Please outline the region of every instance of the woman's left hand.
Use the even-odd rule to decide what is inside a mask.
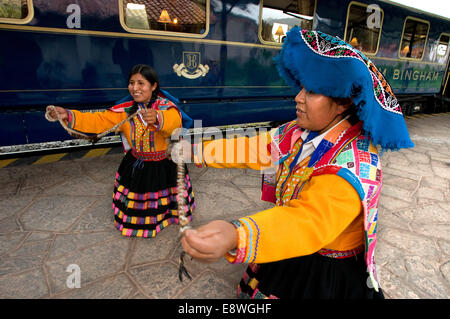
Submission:
[[[147,108],[143,110],[142,113],[143,120],[149,124],[157,124],[157,111],[153,109],[147,109]]]

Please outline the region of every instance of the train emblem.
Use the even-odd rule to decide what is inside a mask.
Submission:
[[[200,59],[201,57],[200,52],[192,52],[184,51],[183,54],[183,62],[180,64],[175,64],[173,67],[174,72],[179,76],[182,76],[189,79],[195,79],[201,76],[205,76],[209,71],[209,66],[200,64]]]

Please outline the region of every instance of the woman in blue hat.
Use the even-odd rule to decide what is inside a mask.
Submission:
[[[223,140],[206,141],[194,146],[193,157],[197,165],[224,168],[275,169],[276,174],[263,176],[262,199],[276,203],[275,207],[230,222],[221,220],[213,221],[196,229],[185,230],[182,242],[184,250],[199,261],[214,262],[224,257],[231,263],[248,263],[249,265],[238,286],[238,296],[244,298],[384,298],[376,276],[374,254],[376,239],[377,209],[382,183],[381,165],[377,145],[383,150],[395,150],[413,146],[399,105],[389,85],[373,63],[359,51],[341,40],[317,31],[306,31],[296,27],[289,31],[279,55],[274,59],[280,75],[299,92],[295,99],[298,118],[266,133],[253,137],[236,137],[233,151],[248,154],[246,163],[238,163],[228,158]]]

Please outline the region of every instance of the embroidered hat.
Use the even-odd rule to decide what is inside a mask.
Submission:
[[[309,31],[294,27],[287,34],[280,53],[273,59],[280,74],[288,84],[299,90],[303,87],[308,91],[336,98],[347,98],[351,97],[358,110],[357,115],[363,123],[363,129],[369,132],[375,145],[379,145],[384,149],[397,150],[401,148],[413,147],[400,106],[390,86],[383,75],[369,59],[361,52],[345,42],[337,38],[318,31]]]

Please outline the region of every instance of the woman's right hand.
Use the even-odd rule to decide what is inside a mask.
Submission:
[[[68,113],[66,109],[61,107],[55,106],[54,105],[54,109],[47,106],[47,112],[49,112],[50,117],[56,120],[58,119],[58,116],[59,114],[59,119],[60,118],[65,121],[69,120],[68,119]],[[55,112],[55,109],[57,113],[58,113],[58,115]]]
[[[203,262],[208,263],[216,262],[217,261],[224,257],[227,252],[236,248],[237,247],[238,239],[236,228],[229,222],[222,220],[215,220],[196,229],[187,229],[184,233],[181,242],[183,248],[187,254],[196,259]]]

